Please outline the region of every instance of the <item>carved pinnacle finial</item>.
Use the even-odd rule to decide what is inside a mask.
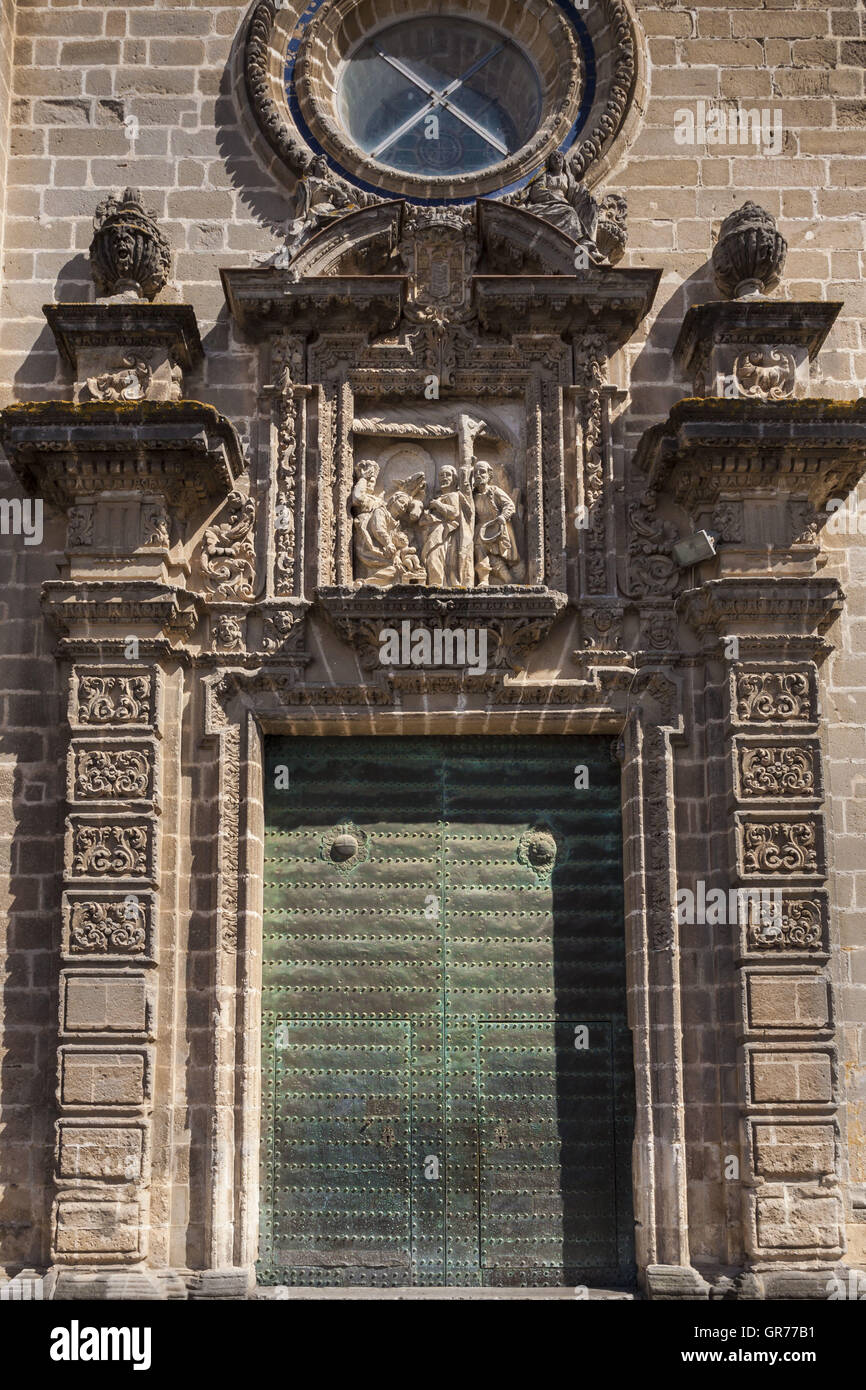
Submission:
[[[728,299],[758,296],[776,287],[780,282],[788,250],[787,243],[777,230],[775,218],[754,202],[748,202],[727,217],[723,223],[712,257],[716,283],[721,293]]]

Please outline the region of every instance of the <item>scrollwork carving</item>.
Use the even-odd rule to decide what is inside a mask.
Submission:
[[[144,955],[146,946],[147,920],[144,905],[130,897],[118,902],[85,901],[72,904],[69,915],[69,954]]]
[[[819,872],[816,828],[813,822],[746,823],[741,827],[745,872],[752,874],[792,875]]]
[[[740,751],[740,777],[742,794],[747,797],[811,797],[815,795],[815,780],[814,755],[809,748],[783,747],[749,747]]]
[[[83,725],[123,725],[133,723],[149,723],[153,713],[153,679],[148,673],[128,676],[81,676],[77,685],[77,707],[76,722]]]
[[[820,950],[823,943],[823,921],[821,905],[817,900],[794,899],[783,901],[781,914],[762,913],[760,907],[750,902],[750,911],[747,934],[749,949],[757,951],[809,951]]]
[[[138,798],[147,797],[150,788],[151,762],[146,752],[134,749],[102,750],[78,750],[75,760],[75,794],[77,798],[107,799]]]
[[[810,722],[815,718],[811,681],[804,671],[770,671],[766,672],[737,672],[735,680],[735,693],[737,716],[743,722],[765,723]]]
[[[148,874],[149,829],[141,825],[77,825],[72,826],[72,855],[71,872],[73,876],[140,878]]]
[[[227,516],[225,520],[205,531],[200,562],[202,571],[213,593],[222,597],[248,600],[254,598],[255,564],[255,551],[251,538],[256,516],[255,502],[234,491],[227,500]]]
[[[632,533],[629,544],[630,595],[640,597],[673,595],[679,585],[680,573],[673,556],[673,550],[679,538],[679,533],[673,525],[660,519],[657,513],[657,498],[655,492],[647,491],[640,500],[629,507],[628,514],[630,528]]]

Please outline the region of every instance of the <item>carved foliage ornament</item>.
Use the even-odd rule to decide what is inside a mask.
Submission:
[[[69,948],[71,954],[122,954],[139,955],[144,953],[146,940],[146,915],[143,905],[134,898],[130,897],[118,902],[77,902],[71,905],[69,931]]]
[[[147,797],[149,789],[151,766],[146,752],[132,749],[92,750],[78,751],[76,757],[75,795],[80,798],[107,799],[119,799],[125,797]]]
[[[745,797],[811,797],[815,795],[815,776],[813,751],[807,748],[785,747],[751,747],[741,751],[741,788]]]
[[[747,351],[738,356],[734,365],[734,373],[741,395],[751,398],[766,400],[783,400],[793,396],[796,384],[796,364],[792,353],[779,349],[773,349],[766,351]]]
[[[765,673],[753,672],[738,672],[735,679],[735,694],[737,718],[744,722],[767,723],[806,722],[813,721],[815,717],[810,679],[804,671],[770,671]]]
[[[225,520],[205,530],[200,565],[212,593],[227,598],[248,600],[254,598],[255,566],[255,552],[251,537],[256,517],[255,502],[234,491],[227,500]]]
[[[75,825],[72,831],[72,874],[99,877],[145,877],[148,871],[147,852],[149,841],[148,827],[140,825],[114,826]]]
[[[748,931],[748,942],[750,949],[759,951],[772,950],[819,950],[822,944],[822,916],[820,903],[815,900],[795,899],[784,902],[781,914],[763,913],[753,907],[750,912]]]
[[[150,722],[153,712],[153,682],[150,674],[139,674],[126,677],[117,675],[100,677],[94,676],[83,676],[79,679],[77,689],[77,723],[84,725],[119,725]]]
[[[742,828],[745,872],[759,874],[788,874],[817,873],[819,868],[816,843],[816,828],[813,822],[795,822],[765,823],[746,823]]]
[[[649,491],[629,508],[628,515],[631,534],[629,544],[630,595],[639,597],[670,596],[675,592],[680,582],[680,571],[673,557],[673,550],[679,538],[678,530],[657,515],[657,498],[655,492]]]

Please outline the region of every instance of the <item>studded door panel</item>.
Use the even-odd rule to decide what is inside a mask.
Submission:
[[[268,740],[264,945],[264,1088],[261,1280],[267,1283],[409,1285],[628,1283],[633,1273],[629,1164],[633,1091],[625,1006],[619,777],[606,739],[352,739]],[[579,766],[588,768],[589,788],[574,784]]]

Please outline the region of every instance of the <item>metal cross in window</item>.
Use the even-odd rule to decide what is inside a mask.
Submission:
[[[371,153],[376,158],[437,108],[442,107],[485,140],[503,156],[507,156],[509,151],[499,138],[477,122],[450,99],[457,90],[506,47],[502,42],[477,62],[465,73],[440,91],[413,72],[411,68],[400,60],[388,54],[380,46],[374,46],[378,56],[398,71],[430,98],[426,105],[378,145]]]

